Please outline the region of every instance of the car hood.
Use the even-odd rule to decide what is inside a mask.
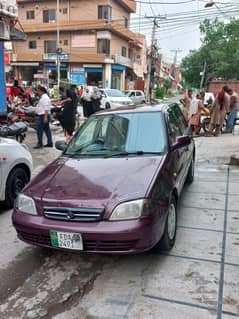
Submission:
[[[139,157],[117,158],[103,158],[72,159],[61,157],[56,160],[45,169],[35,178],[32,181],[26,190],[27,194],[31,196],[55,206],[67,205],[79,207],[105,207],[110,201],[115,203],[132,199],[145,197],[149,188],[151,182],[162,160],[162,156],[137,156]]]

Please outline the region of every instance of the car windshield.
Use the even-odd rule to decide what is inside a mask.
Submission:
[[[93,116],[84,124],[71,141],[64,153],[64,155],[73,156],[101,156],[105,157],[112,156],[137,156],[151,154],[160,154],[165,152],[166,147],[165,128],[163,118],[160,112],[142,112],[140,113],[105,114]]]
[[[125,93],[124,95],[121,91],[117,90],[113,90],[114,89],[110,90],[105,90],[106,94],[110,97],[125,97]]]

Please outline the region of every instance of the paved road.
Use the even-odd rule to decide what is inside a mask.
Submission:
[[[0,214],[1,221],[0,236],[1,243],[0,248],[0,319],[48,318],[61,319],[117,319],[121,318],[136,319],[228,319],[239,318],[239,190],[238,186],[239,174],[238,167],[227,166],[231,152],[238,150],[239,136],[226,135],[218,138],[207,138],[201,137],[196,140],[197,151],[196,177],[193,184],[185,188],[179,203],[179,214],[177,240],[174,249],[167,255],[153,251],[141,255],[129,256],[106,256],[90,254],[76,254],[51,251],[29,246],[19,241],[11,224],[11,211],[5,211]],[[60,153],[54,149],[33,150],[35,162],[34,175],[50,161]],[[30,146],[34,144],[34,134],[30,133],[27,142]],[[63,135],[57,127],[55,134],[59,137]]]

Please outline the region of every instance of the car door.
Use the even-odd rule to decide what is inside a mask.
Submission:
[[[180,193],[183,187],[185,179],[185,171],[186,173],[185,163],[187,155],[187,147],[183,147],[175,150],[172,150],[173,160],[175,161],[174,166],[173,176],[175,179],[176,186],[179,192]],[[172,105],[168,108],[167,117],[168,115],[169,136],[169,140],[170,146],[171,146],[177,142],[177,138],[180,136],[184,135],[184,131],[183,133],[182,128],[181,122],[177,117],[177,107],[173,105]]]
[[[136,104],[136,100],[135,93],[133,90],[131,93],[130,91],[129,97],[133,102],[134,103]]]
[[[142,102],[142,93],[140,91],[136,91],[136,96],[135,101],[136,99],[136,104],[141,104]]]
[[[182,133],[182,135],[190,135],[191,137],[190,129],[180,108],[178,104],[176,104],[176,103],[172,105],[174,114],[177,120],[177,125],[179,126],[180,130]],[[190,165],[192,156],[193,156],[193,150],[194,144],[192,143],[186,147],[185,148],[185,168],[186,172],[188,169],[187,165],[188,167]]]
[[[105,107],[105,103],[106,105],[107,99],[106,92],[103,90],[99,90],[99,91],[101,95],[101,104],[104,109]]]

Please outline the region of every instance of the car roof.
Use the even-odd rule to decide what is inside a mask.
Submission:
[[[175,104],[177,105],[179,104],[175,102],[175,103],[167,103],[155,104],[149,103],[151,104],[137,105],[129,106],[125,107],[121,107],[114,109],[109,109],[98,112],[97,115],[109,114],[130,113],[136,113],[154,112],[161,112],[165,113],[167,112],[169,108],[173,107]]]

